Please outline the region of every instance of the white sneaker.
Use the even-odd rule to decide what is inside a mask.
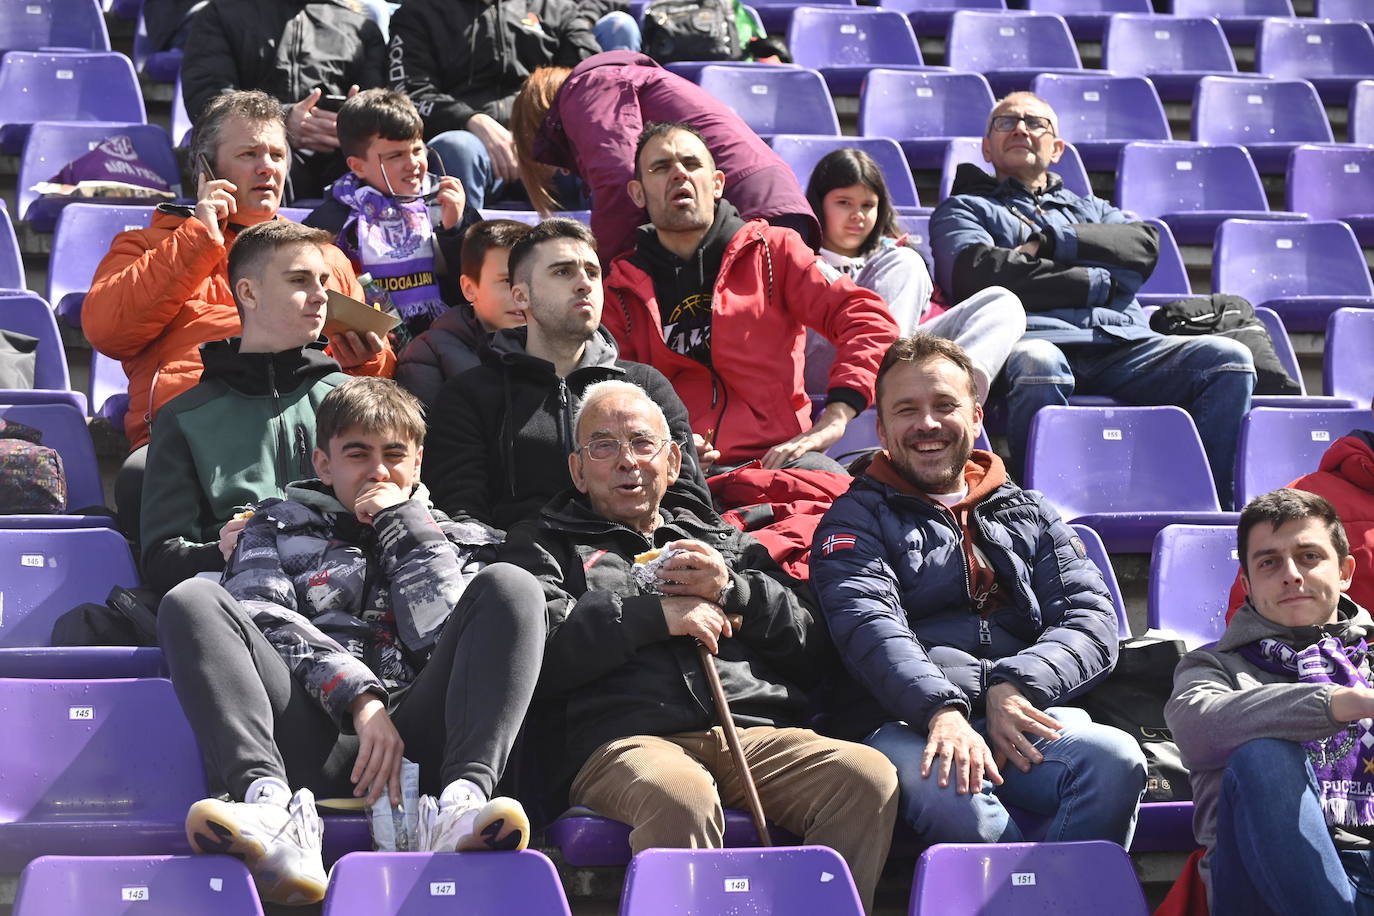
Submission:
[[[519,802],[512,798],[500,797],[487,801],[475,799],[442,807],[433,796],[425,795],[419,799],[419,849],[424,852],[481,851],[519,851],[527,847],[530,830],[528,818]]]
[[[327,881],[321,858],[322,822],[316,812],[313,793],[302,788],[292,796],[287,807],[269,803],[227,802],[212,798],[199,801],[192,806],[186,820],[187,837],[194,851],[206,854],[228,854],[243,861],[251,872],[262,901],[290,905],[317,903],[325,897]]]

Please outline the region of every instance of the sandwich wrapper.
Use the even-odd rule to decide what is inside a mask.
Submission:
[[[399,317],[371,307],[363,302],[333,290],[329,290],[328,295],[326,320],[323,329],[325,335],[330,336],[352,330],[360,333],[373,332],[382,338],[400,323]]]

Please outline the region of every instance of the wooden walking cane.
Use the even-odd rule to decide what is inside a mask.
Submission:
[[[773,846],[759,797],[738,736],[713,656],[705,646],[698,641],[697,649],[710,686],[717,712],[736,768],[743,785],[747,801],[761,846]]]

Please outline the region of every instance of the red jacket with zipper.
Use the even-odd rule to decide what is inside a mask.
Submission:
[[[881,297],[843,277],[829,282],[817,267],[814,252],[790,229],[772,227],[762,220],[750,220],[736,233],[726,248],[712,294],[711,367],[671,350],[665,343],[651,276],[631,261],[632,251],[614,259],[607,281],[603,324],[617,340],[622,358],[652,365],[667,377],[686,406],[695,432],[712,440],[721,453],[721,463],[732,464],[760,457],[770,448],[811,428],[812,406],[803,384],[805,328],[812,327],[837,347],[827,387],[852,389],[872,403],[877,367],[899,330]]]

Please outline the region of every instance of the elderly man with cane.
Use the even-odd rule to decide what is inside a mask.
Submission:
[[[573,803],[629,824],[633,851],[656,847],[721,847],[725,808],[745,805],[749,774],[772,821],[812,843],[833,847],[847,861],[864,904],[871,910],[873,894],[889,847],[897,800],[896,772],[882,755],[860,745],[827,738],[801,727],[808,707],[803,688],[812,686],[834,660],[823,623],[762,546],[686,493],[664,496],[679,471],[681,454],[656,403],[629,382],[607,381],[588,388],[572,425],[577,448],[568,459],[574,488],[554,498],[538,516],[512,529],[501,557],[532,572],[544,584],[549,630],[539,691],[564,705],[565,741],[550,769]],[[725,725],[712,726],[721,712],[737,731],[741,767],[732,761]],[[704,669],[694,639],[715,659]],[[720,693],[712,697],[711,672],[718,672]]]

